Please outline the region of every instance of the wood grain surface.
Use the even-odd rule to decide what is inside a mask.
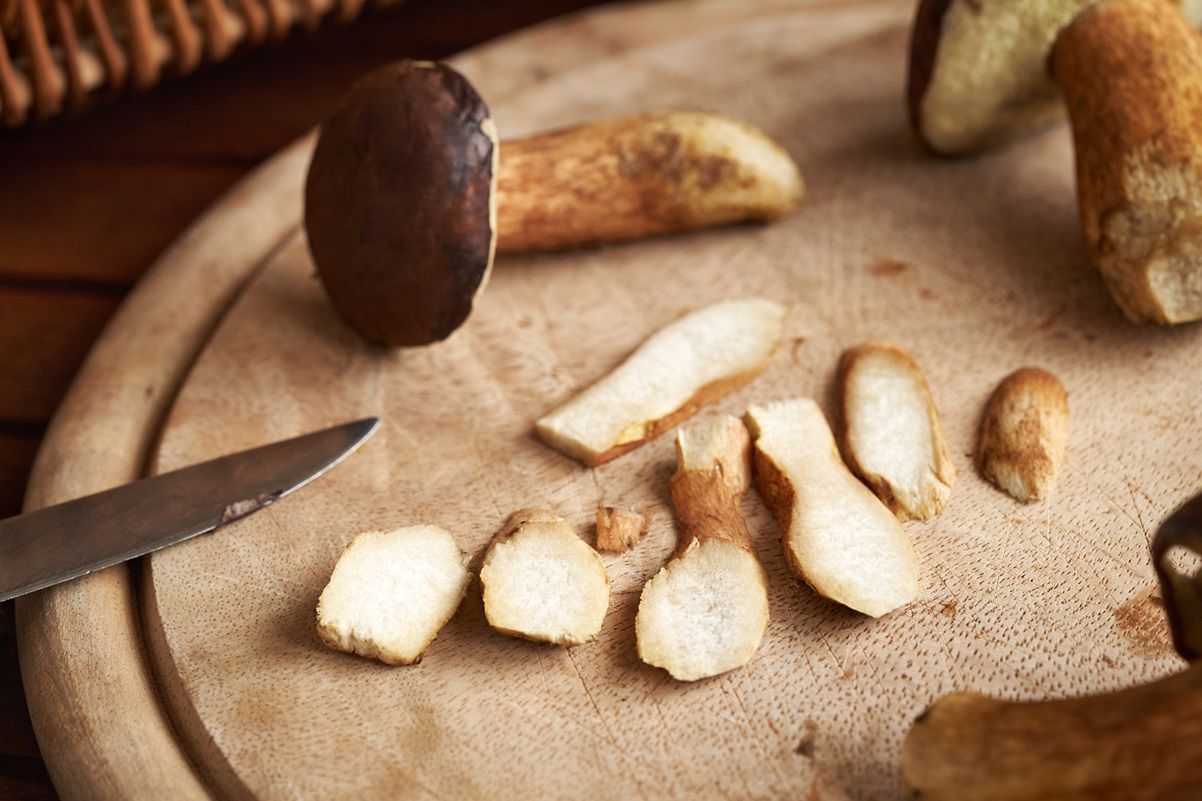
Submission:
[[[246,54],[220,68],[101,109],[87,116],[0,137],[0,450],[0,516],[19,512],[31,465],[50,418],[86,354],[132,284],[151,262],[202,210],[256,165],[320,120],[353,77],[372,66],[402,56],[439,57],[554,15],[595,4],[597,0],[516,0],[501,7],[483,0],[412,0],[402,9],[372,15],[357,25]],[[0,799],[32,800],[56,797],[31,729],[18,668],[10,604],[0,605]],[[110,480],[87,469],[100,461],[101,453],[81,454],[82,438],[65,449],[86,478],[60,484],[61,497],[135,476],[119,476],[126,459],[115,460]],[[522,63],[538,56],[515,55],[498,66],[508,71],[497,80],[527,80]],[[79,430],[60,425],[59,438],[75,437]],[[123,413],[134,421],[144,411],[135,404]],[[133,446],[128,454],[136,462],[142,451]],[[113,337],[133,333],[117,325]],[[201,304],[201,294],[185,302]]]
[[[143,574],[143,609],[151,660],[174,724],[200,772],[224,798],[358,798],[903,797],[895,762],[902,733],[931,699],[953,689],[974,689],[1014,699],[1100,692],[1163,676],[1179,667],[1161,627],[1147,545],[1154,524],[1198,487],[1202,438],[1191,378],[1199,369],[1199,328],[1143,329],[1124,321],[1088,264],[1076,218],[1068,132],[1058,128],[982,160],[932,162],[911,142],[901,101],[908,4],[889,0],[829,4],[799,0],[764,15],[730,19],[553,74],[493,105],[502,132],[521,133],[572,121],[670,106],[714,108],[761,125],[799,159],[811,191],[801,211],[774,226],[733,228],[618,247],[502,260],[469,324],[444,344],[409,353],[368,348],[345,328],[324,299],[300,234],[288,239],[230,311],[195,366],[172,409],[156,464],[160,470],[368,413],[383,416],[383,430],[358,453],[312,488],[232,527],[153,556]],[[686,311],[723,298],[762,295],[789,305],[786,342],[763,377],[715,406],[737,414],[751,401],[811,395],[832,411],[831,382],[839,352],[866,339],[889,338],[911,349],[930,381],[961,478],[942,516],[908,528],[920,553],[922,594],[910,607],[875,622],[823,601],[798,583],[785,564],[776,527],[754,495],[744,506],[771,583],[772,622],[760,653],[746,668],[686,686],[637,661],[632,628],[639,590],[675,547],[675,526],[665,493],[674,458],[668,437],[600,468],[587,470],[540,445],[531,434],[531,421],[610,369],[652,331]],[[513,509],[533,505],[553,507],[587,537],[597,503],[637,508],[649,516],[648,536],[629,554],[605,557],[615,595],[600,639],[569,651],[501,637],[484,624],[477,588],[416,668],[390,668],[325,650],[313,629],[313,605],[342,546],[359,530],[429,522],[443,525],[476,555]],[[1049,502],[1023,507],[980,480],[970,462],[982,404],[1000,377],[1027,363],[1056,372],[1070,390],[1072,417],[1068,467]]]

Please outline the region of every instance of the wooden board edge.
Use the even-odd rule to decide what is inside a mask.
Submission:
[[[161,422],[193,362],[224,311],[259,262],[297,227],[300,184],[290,192],[277,192],[281,183],[302,175],[312,142],[307,137],[277,156],[226,195],[161,257],[131,294],[93,348],[54,417],[33,467],[25,507],[32,510],[133,480],[141,475]],[[210,798],[162,709],[142,648],[140,613],[128,566],[122,565],[17,601],[16,618],[21,667],[31,719],[54,786],[63,799]]]

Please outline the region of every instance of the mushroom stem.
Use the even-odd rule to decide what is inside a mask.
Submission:
[[[972,799],[976,801],[1116,801],[1196,798],[1202,794],[1202,663],[1185,671],[1144,686],[1096,696],[1041,702],[1008,702],[968,693],[956,693],[940,699],[917,721],[904,742],[902,757],[902,773],[908,785],[925,801]]]
[[[498,249],[504,251],[535,251],[630,239],[740,221],[773,219],[796,207],[804,192],[801,175],[788,153],[758,129],[719,115],[679,111],[611,119],[502,143],[498,181]]]
[[[1132,320],[1174,324],[1202,318],[1202,39],[1177,7],[1162,0],[1106,0],[1082,12],[1059,35],[1051,53],[1050,68],[1068,106],[1075,140],[1079,208],[1089,251],[1116,301]]]

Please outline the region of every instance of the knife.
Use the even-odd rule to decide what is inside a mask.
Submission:
[[[358,448],[378,427],[378,418],[368,418],[271,444],[254,448],[0,521],[0,602],[33,592],[192,538],[257,511],[317,478]]]

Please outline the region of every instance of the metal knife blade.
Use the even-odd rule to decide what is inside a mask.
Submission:
[[[0,521],[0,602],[54,585],[194,537],[261,509],[313,480],[341,461],[376,431],[379,419],[369,418],[233,454]]]

